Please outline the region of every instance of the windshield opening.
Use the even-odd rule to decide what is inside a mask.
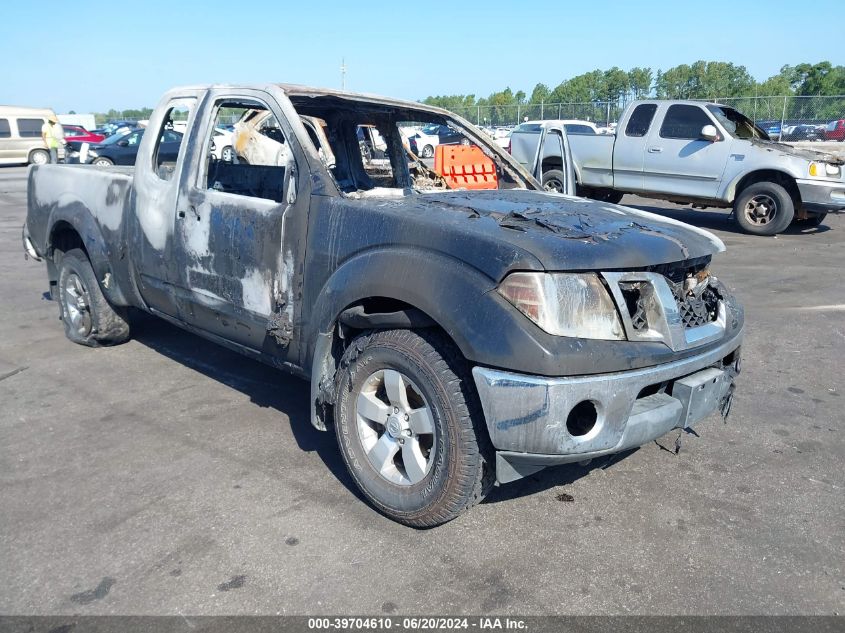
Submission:
[[[332,159],[323,163],[343,193],[352,197],[371,196],[395,196],[453,190],[536,188],[531,177],[488,137],[475,131],[470,124],[436,113],[399,106],[355,100],[336,96],[304,97],[293,95],[290,99],[309,132],[308,136],[318,155]]]
[[[728,132],[733,137],[744,139],[757,138],[765,140],[770,140],[768,135],[764,131],[758,127],[747,117],[735,109],[723,106],[712,105],[707,105],[707,109],[714,115],[719,122]]]

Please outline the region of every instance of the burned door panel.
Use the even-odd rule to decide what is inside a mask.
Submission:
[[[205,140],[196,162],[196,173],[180,196],[177,206],[177,236],[180,274],[175,290],[182,319],[198,328],[275,357],[286,358],[293,330],[294,304],[291,292],[294,270],[292,253],[285,254],[285,222],[289,214],[307,213],[308,197],[295,195],[296,161],[278,122],[279,114],[271,110],[268,100],[243,96],[221,97],[207,103]],[[224,113],[241,113],[232,142],[233,152],[226,160],[216,157],[210,137]]]
[[[138,271],[138,289],[148,307],[168,315],[178,317],[178,310],[174,301],[173,288],[176,270],[173,266],[174,256],[174,212],[179,194],[181,169],[190,159],[188,148],[192,146],[193,134],[179,138],[178,148],[172,147],[165,135],[177,120],[185,123],[190,134],[200,91],[186,91],[183,96],[174,97],[159,105],[148,127],[151,133],[143,135],[138,152],[134,180],[134,189],[136,194],[135,213],[129,216],[128,236],[133,267]],[[168,162],[167,169],[162,169],[164,159]]]

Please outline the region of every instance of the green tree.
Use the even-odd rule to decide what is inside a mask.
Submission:
[[[805,96],[814,95],[845,95],[845,66],[833,66],[828,60],[815,64],[804,63],[793,67],[785,66],[781,69],[781,75],[787,78],[796,94]]]
[[[651,68],[635,67],[628,72],[628,83],[633,97],[638,99],[645,97],[650,94],[652,85],[653,74]]]

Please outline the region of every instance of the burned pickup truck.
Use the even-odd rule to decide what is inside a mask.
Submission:
[[[445,111],[410,102],[285,85],[188,87],[169,91],[153,113],[134,168],[46,165],[30,170],[24,247],[29,255],[45,261],[51,294],[57,301],[67,337],[89,347],[127,341],[133,309],[145,311],[251,357],[309,380],[313,426],[321,430],[332,428],[353,479],[373,506],[393,519],[416,527],[445,523],[482,499],[496,482],[508,482],[550,465],[581,461],[635,447],[729,407],[739,366],[744,314],[723,283],[710,273],[711,257],[725,248],[714,235],[669,219],[592,200],[546,192],[535,178],[469,123]],[[409,149],[408,132],[431,124],[448,125],[466,141],[437,149],[433,162],[419,158]],[[217,152],[214,131],[233,114],[241,116],[228,153]],[[168,129],[185,129],[178,152],[161,151]]]

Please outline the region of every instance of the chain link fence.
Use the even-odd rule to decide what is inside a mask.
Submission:
[[[832,96],[770,96],[727,98],[716,98],[704,100],[734,107],[753,120],[773,137],[788,140],[803,140],[795,136],[812,135],[811,127],[817,128],[817,137],[824,138],[824,127],[832,121],[845,118],[845,95]],[[480,126],[514,126],[526,120],[576,119],[589,121],[600,127],[607,127],[616,122],[631,99],[626,97],[615,101],[466,106],[453,109],[455,113]],[[232,124],[239,116],[234,114],[225,119],[221,116],[221,122]],[[131,120],[137,120],[138,110],[124,113],[137,115]],[[796,131],[796,127],[804,128]]]
[[[814,126],[820,129],[832,121],[845,118],[845,95],[833,96],[777,96],[729,98],[716,98],[704,100],[734,107],[759,124],[775,136],[791,134],[795,126]],[[528,120],[578,119],[592,122],[601,127],[606,127],[617,121],[630,100],[621,99],[613,102],[601,101],[582,103],[551,103],[508,105],[481,105],[456,108],[455,113],[481,126],[512,126]]]
[[[617,121],[627,103],[624,99],[616,102],[549,103],[510,105],[487,105],[462,107],[452,110],[457,114],[481,126],[512,126],[527,120],[577,119],[592,122],[599,126],[605,126]]]
[[[716,100],[720,103],[730,106],[740,111],[753,120],[773,138],[783,140],[824,140],[826,127],[831,122],[845,117],[845,96],[780,96],[778,97],[756,97],[728,98]]]

